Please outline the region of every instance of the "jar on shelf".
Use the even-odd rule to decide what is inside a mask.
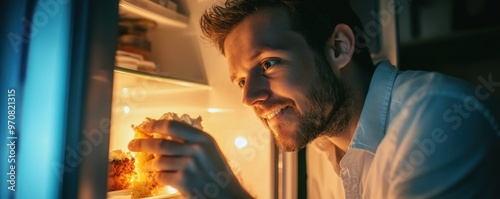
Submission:
[[[118,44],[118,49],[121,50],[142,55],[145,60],[151,60],[150,54],[151,50],[151,43],[147,37],[147,31],[157,26],[156,22],[147,19],[139,18],[121,18],[119,24],[119,32],[120,34]]]
[[[151,20],[140,18],[131,18],[125,17],[120,19],[119,25],[119,29],[118,50],[127,52],[135,54],[141,57],[140,63],[148,63],[146,64],[139,64],[133,68],[146,72],[151,72],[156,70],[156,64],[152,63],[151,52],[152,46],[151,42],[147,39],[147,32],[151,29],[156,27],[157,23]]]

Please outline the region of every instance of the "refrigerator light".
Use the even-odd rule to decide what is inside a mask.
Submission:
[[[167,185],[166,188],[165,188],[168,193],[169,194],[173,194],[178,192],[178,190],[172,187]]]
[[[124,113],[128,114],[130,112],[130,108],[127,106],[126,105],[123,109]]]
[[[221,112],[221,109],[217,108],[208,108],[208,112],[212,113],[216,113]]]
[[[236,147],[239,149],[241,149],[247,146],[248,145],[248,141],[245,137],[241,136],[237,136],[239,137],[236,137],[235,142],[234,142]]]

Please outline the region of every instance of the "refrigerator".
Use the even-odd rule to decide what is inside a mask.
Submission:
[[[2,108],[2,132],[11,128],[13,133],[2,133],[2,163],[1,198],[108,198],[107,186],[108,152],[116,150],[128,151],[127,145],[134,135],[131,125],[139,125],[146,117],[157,118],[168,112],[202,117],[204,130],[214,137],[241,183],[254,195],[260,198],[277,198],[277,154],[270,135],[251,110],[241,106],[238,89],[230,84],[224,58],[201,39],[198,21],[203,9],[213,2],[209,1],[170,1],[168,7],[164,2],[144,0],[106,1],[35,0],[31,1],[10,1],[2,3],[2,21],[9,22],[2,29],[2,34],[8,37],[2,41],[2,67],[3,89]],[[153,70],[146,71],[116,65],[117,52],[127,51],[119,46],[119,24],[123,18],[142,18],[154,21],[154,27],[148,30],[146,36],[150,43],[147,60],[157,65]]]
[[[292,199],[305,197],[305,159],[303,154],[281,152],[275,146],[271,134],[261,123],[251,109],[242,105],[239,89],[230,83],[226,60],[217,50],[201,37],[199,19],[205,9],[218,1],[212,0],[90,0],[86,1],[66,0],[27,0],[23,1],[3,1],[0,9],[4,25],[0,27],[2,38],[0,45],[2,49],[0,58],[2,85],[0,127],[2,131],[0,157],[0,170],[4,173],[0,182],[0,198],[110,198],[107,188],[108,154],[114,150],[128,151],[127,145],[134,135],[131,125],[139,125],[146,117],[158,118],[165,113],[189,114],[193,117],[202,116],[204,129],[216,140],[234,172],[245,188],[256,198],[281,198]],[[379,28],[389,32],[373,35],[371,46],[374,59],[389,59],[396,65],[394,26],[394,22]],[[121,43],[122,33],[121,24],[124,18],[145,19],[147,28],[142,30],[145,48],[131,49]],[[388,1],[365,3],[352,1],[361,10],[377,10],[380,5],[388,6]],[[126,52],[143,55],[139,60],[144,68],[139,68],[136,60],[121,59],[118,55]],[[372,15],[366,15],[364,20],[371,20]]]

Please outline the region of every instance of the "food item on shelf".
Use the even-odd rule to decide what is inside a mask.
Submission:
[[[131,180],[135,174],[135,161],[132,155],[128,152],[124,152],[121,150],[115,150],[110,152],[109,156],[108,173],[108,191],[111,191],[127,189],[131,186]]]
[[[151,46],[151,42],[145,37],[135,35],[131,34],[128,34],[120,36],[118,45],[118,49],[124,51],[141,55],[145,60],[149,60],[150,58]]]
[[[147,32],[151,29],[157,26],[157,22],[147,19],[139,18],[121,17],[119,24],[119,28],[118,51],[125,52],[121,54],[117,53],[116,57],[116,65],[124,68],[146,72],[156,74],[157,70],[156,65],[151,58],[151,49],[152,49],[150,40],[147,37]],[[128,57],[127,53],[137,55],[141,59],[139,60],[131,59],[134,57]]]
[[[142,152],[136,152],[135,154],[136,164],[135,162],[137,177],[133,179],[131,189],[132,194],[132,198],[136,198],[153,196],[159,193],[160,188],[155,179],[156,179],[155,173],[146,171],[145,168],[145,163],[155,158],[155,154]],[[181,121],[201,130],[203,129],[201,123],[202,119],[200,115],[196,118],[192,118],[188,115],[184,114],[180,117],[175,113],[169,112],[164,114],[158,119],[146,118],[144,122],[137,126],[131,125],[135,132],[134,138],[162,138],[172,140],[176,140],[169,136],[159,134],[151,132],[147,132],[143,131],[143,127],[149,123],[161,120],[170,120]]]
[[[151,0],[151,2],[153,2],[164,7],[165,8],[169,9],[173,11],[177,12],[178,4],[171,0]]]
[[[115,66],[116,66],[129,69],[134,70],[151,73],[156,74],[157,70],[156,63],[149,61],[143,59],[142,55],[134,53],[118,50],[117,50],[115,58]]]
[[[141,55],[124,51],[118,50],[116,51],[115,62],[115,66],[116,66],[133,70],[138,70],[138,68],[139,62],[143,61],[143,57]]]
[[[154,62],[148,61],[141,61],[137,63],[137,70],[141,71],[155,74],[157,72],[156,65]]]
[[[144,59],[141,55],[133,53],[132,53],[125,51],[117,50],[116,52],[116,56],[125,57],[126,57],[139,61],[145,60]]]
[[[146,37],[146,34],[148,30],[156,27],[157,23],[154,21],[148,19],[140,18],[136,18],[122,17],[119,22],[119,34],[122,35],[131,34],[139,36]]]

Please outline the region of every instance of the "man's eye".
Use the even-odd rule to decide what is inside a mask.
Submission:
[[[243,88],[245,84],[245,80],[241,80],[239,81],[238,81],[237,85],[241,88]]]
[[[262,69],[265,71],[269,69],[271,67],[279,63],[279,61],[274,59],[272,59],[264,61],[261,65],[262,65]]]

